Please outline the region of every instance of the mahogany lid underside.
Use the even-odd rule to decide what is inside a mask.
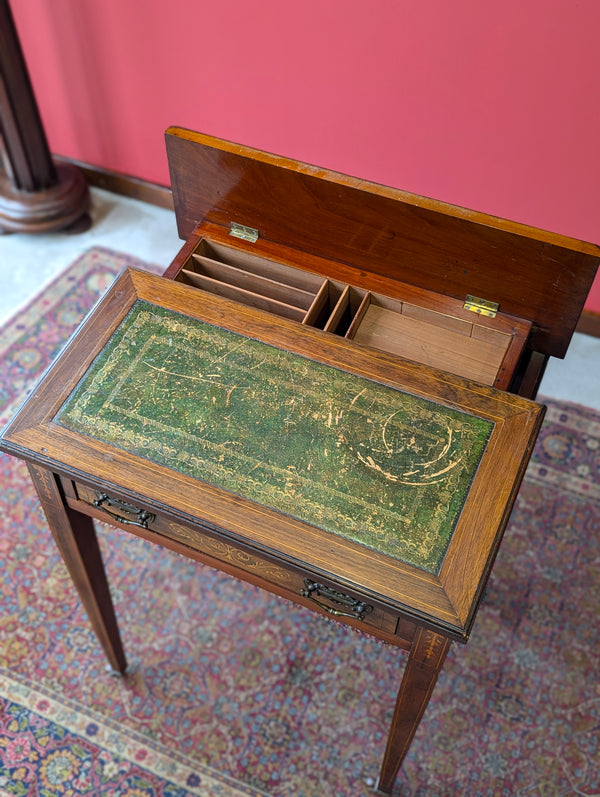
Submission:
[[[209,221],[227,228],[234,222],[258,229],[263,239],[459,299],[469,294],[499,303],[501,311],[534,322],[530,342],[532,349],[554,356],[564,356],[600,262],[600,247],[294,161],[186,130],[168,128],[166,142],[179,235],[186,240],[201,221]]]

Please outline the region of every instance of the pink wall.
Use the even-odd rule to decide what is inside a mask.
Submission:
[[[600,242],[598,190],[600,183],[600,89],[597,51],[600,15],[599,0],[503,0],[499,4],[472,0],[309,0],[293,3],[280,0],[163,1],[157,0],[13,0],[12,7],[53,152],[164,184],[169,182],[162,132],[171,124],[176,124],[389,185],[594,242]],[[600,312],[600,283],[597,279],[587,306]]]

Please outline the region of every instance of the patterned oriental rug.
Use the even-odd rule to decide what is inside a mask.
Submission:
[[[125,679],[108,674],[105,660],[54,545],[22,462],[0,455],[0,795],[159,797],[268,795],[272,797],[368,797],[376,781],[405,654],[238,581],[99,523],[101,543],[131,670]],[[600,415],[588,408],[548,401],[549,410],[468,645],[454,645],[397,782],[394,795],[592,795],[600,792],[600,701],[598,619],[600,588]],[[0,331],[0,417],[5,422],[115,274],[126,266],[145,266],[129,256],[98,248],[87,252]]]

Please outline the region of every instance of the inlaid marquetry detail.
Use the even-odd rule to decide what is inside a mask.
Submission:
[[[441,667],[447,653],[449,646],[448,638],[423,627],[418,631],[418,645],[422,652],[422,661],[427,667],[436,668]]]
[[[28,468],[33,481],[40,496],[50,502],[54,501],[56,497],[55,493],[56,487],[53,474],[49,471],[30,464]]]
[[[158,515],[146,526],[149,530],[184,544],[196,551],[218,559],[244,571],[286,588],[297,591],[302,583],[302,577],[252,553],[229,543],[215,538],[209,534],[204,533],[198,528],[193,529]],[[78,498],[91,505],[96,506],[95,500],[97,492],[86,485],[76,483],[76,490]]]
[[[292,587],[294,580],[289,572],[274,564],[232,545],[213,538],[197,530],[193,530],[169,521],[167,528],[168,535],[184,543],[197,550],[227,562],[248,572],[252,572],[270,581],[276,581],[279,585]]]

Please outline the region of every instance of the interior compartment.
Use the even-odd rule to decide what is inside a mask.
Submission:
[[[320,299],[314,313],[308,314],[304,323],[334,334],[344,335],[351,322],[353,314],[360,303],[360,297],[351,304],[349,295],[357,292],[351,286],[327,280],[321,292]]]
[[[399,356],[490,385],[494,383],[512,340],[512,335],[462,319],[367,292],[346,336],[371,347],[389,352]]]
[[[338,301],[332,308],[331,313],[324,326],[324,330],[342,336],[346,336],[351,326],[356,315],[359,311],[365,296],[365,291],[361,291],[353,286],[347,285],[340,292]]]
[[[175,279],[206,291],[358,342],[364,345],[490,385],[498,384],[499,375],[515,337],[514,329],[504,322],[500,323],[463,311],[459,302],[435,308],[391,297],[330,279],[313,272],[244,250],[241,246],[231,246],[203,238],[187,258]],[[502,330],[493,328],[496,323]]]

